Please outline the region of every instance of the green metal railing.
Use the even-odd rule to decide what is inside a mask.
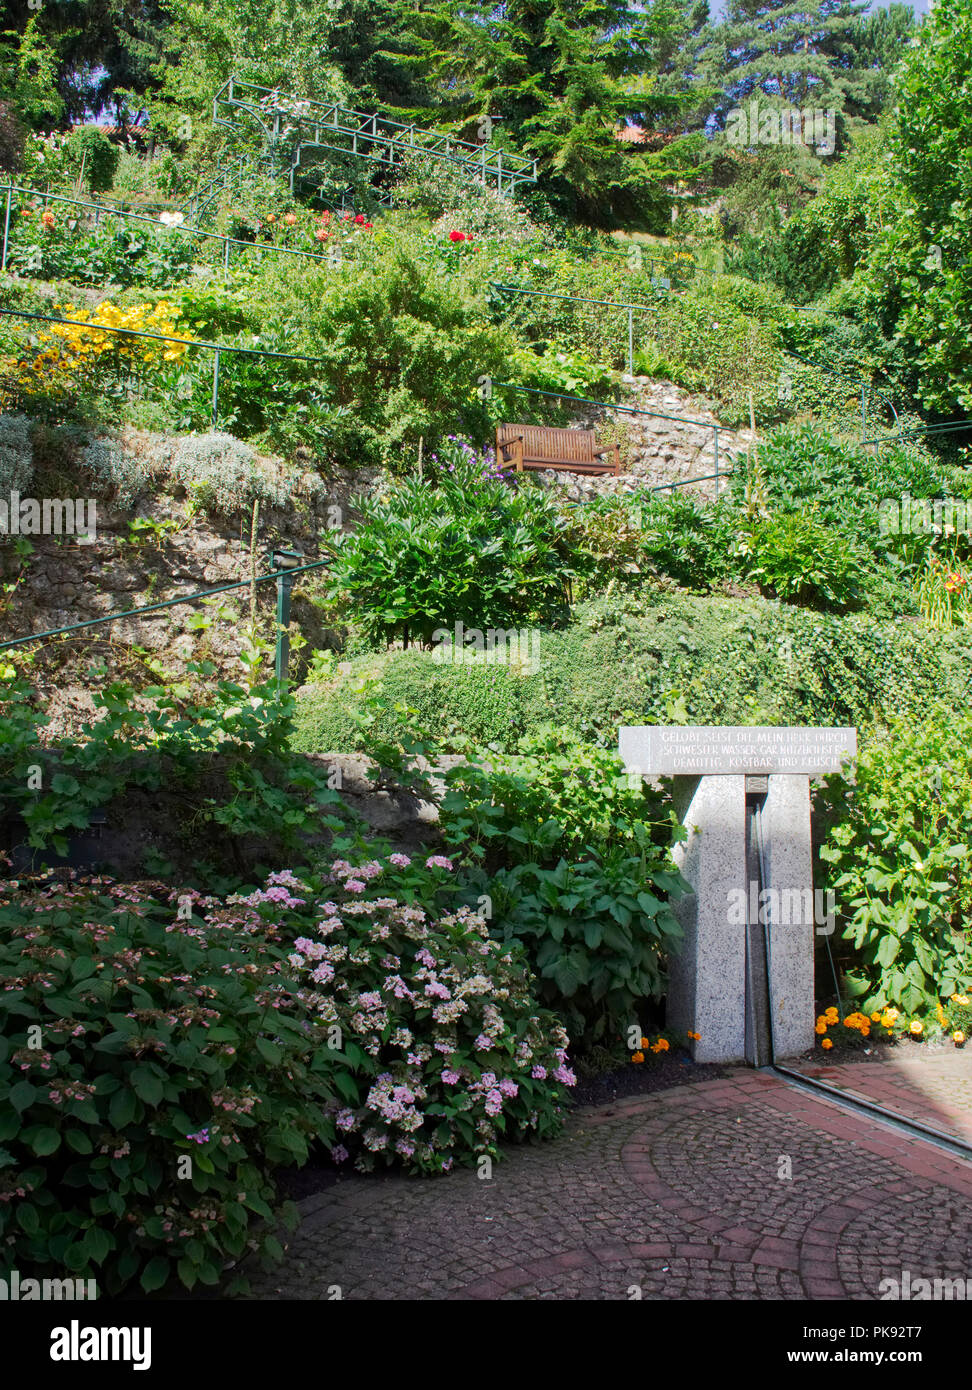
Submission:
[[[862,445],[873,445],[879,447],[884,444],[895,443],[922,436],[938,437],[963,431],[972,431],[972,419],[967,418],[961,421],[945,422],[906,429],[902,428],[893,434],[878,437],[866,438],[861,441]]]
[[[783,348],[784,354],[802,365],[828,374],[849,383],[855,394],[860,393],[861,443],[864,443],[867,430],[869,407],[873,402],[891,413],[896,424],[900,424],[900,417],[892,399],[876,387],[871,379],[861,376],[853,376],[824,362],[809,360],[794,350]]]
[[[301,167],[305,150],[321,150],[392,167],[410,154],[420,154],[457,168],[470,182],[495,185],[499,192],[512,193],[519,183],[536,183],[538,166],[533,159],[485,143],[477,145],[443,133],[399,122],[379,113],[366,113],[311,99],[303,99],[245,81],[234,75],[218,90],[213,102],[213,124],[239,132],[244,119],[254,122],[262,135],[265,150],[273,157],[281,150],[289,158],[291,186]]]
[[[185,236],[218,241],[224,243],[224,266],[228,271],[230,263],[230,247],[235,245],[253,251],[283,254],[320,262],[331,262],[331,257],[297,249],[235,238],[187,225],[167,226],[155,218],[113,207],[59,195],[45,193],[15,185],[0,185],[0,193],[6,193],[2,251],[0,249],[0,271],[6,272],[7,267],[13,194],[20,193],[35,199],[42,199],[45,206],[50,202],[75,206],[96,211],[96,222],[101,215],[118,217],[147,224],[155,228]]]
[[[277,624],[275,670],[277,682],[282,685],[286,681],[289,647],[289,598],[292,581],[298,575],[329,566],[334,562],[330,558],[291,568],[278,567],[263,575],[164,601],[106,615],[59,628],[26,635],[0,643],[0,652],[99,626],[116,621],[164,610],[185,604],[201,602],[220,594],[247,589],[272,580],[277,582]]]
[[[500,291],[529,296],[542,297],[603,306],[626,311],[628,331],[628,351],[627,362],[629,375],[633,374],[633,357],[634,345],[633,316],[635,312],[655,313],[653,306],[628,304],[623,302],[590,298],[554,292],[536,290],[489,281],[490,287]]]
[[[218,397],[221,355],[225,353],[302,362],[323,363],[328,359],[300,354],[287,353],[266,349],[257,349],[209,342],[205,340],[189,339],[140,330],[90,323],[86,321],[28,311],[0,308],[0,316],[34,320],[83,328],[92,333],[111,333],[129,337],[153,340],[209,350],[214,353],[211,424],[214,429],[218,419]]]

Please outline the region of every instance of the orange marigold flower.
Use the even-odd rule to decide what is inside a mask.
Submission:
[[[963,1045],[966,1040],[966,1034],[961,1030],[955,1030],[952,1034],[952,1039],[955,1044],[959,1046]]]
[[[920,1021],[915,1020],[910,1024],[909,1029],[910,1033],[915,1036],[920,1036],[923,1032],[923,1026]]]
[[[643,1063],[645,1059],[642,1051],[638,1051],[633,1054],[631,1058],[632,1062],[637,1063]]]
[[[833,1047],[833,1042],[829,1037],[822,1039],[821,1047],[828,1050]]]
[[[48,230],[52,230],[56,226],[56,221],[53,213],[49,210],[44,210],[41,216],[41,220],[43,224]]]

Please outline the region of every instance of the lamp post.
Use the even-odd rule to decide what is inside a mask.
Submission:
[[[292,572],[303,564],[305,558],[300,551],[284,546],[276,546],[270,549],[270,567],[277,576],[276,644],[275,676],[278,689],[282,689],[286,682],[289,659],[289,636],[291,588],[293,580]]]

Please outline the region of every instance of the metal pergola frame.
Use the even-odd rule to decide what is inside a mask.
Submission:
[[[495,186],[499,193],[512,193],[519,184],[537,182],[537,161],[488,144],[479,145],[375,113],[366,113],[310,99],[302,100],[231,76],[213,98],[213,124],[235,130],[239,127],[238,113],[247,113],[259,126],[269,150],[275,154],[285,143],[291,151],[290,185],[299,171],[303,150],[320,149],[394,167],[409,153],[420,154],[459,167],[472,181]]]

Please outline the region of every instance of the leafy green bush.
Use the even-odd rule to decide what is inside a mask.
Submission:
[[[918,718],[898,719],[860,748],[854,780],[829,779],[825,801],[835,821],[820,856],[829,866],[829,885],[835,890],[844,938],[853,942],[857,953],[845,972],[847,986],[867,1013],[891,1005],[916,1014],[932,1013],[939,1000],[972,986],[972,958],[968,925],[972,909],[972,718],[954,705],[933,704]]]
[[[280,974],[281,951],[253,907],[223,906],[204,922],[197,894],[158,901],[136,885],[46,882],[34,889],[0,888],[0,1061],[0,1231],[9,1260],[23,1271],[65,1270],[117,1295],[133,1285],[150,1292],[177,1278],[185,1285],[216,1284],[226,1266],[258,1247],[271,1256],[283,1253],[272,1232],[275,1166],[305,1161],[323,1106],[331,1101],[323,1021],[295,1009],[299,988]]]
[[[194,849],[204,826],[207,851],[247,872],[243,850],[258,844],[262,853],[285,854],[305,845],[305,837],[344,827],[344,819],[329,814],[342,809],[338,794],[327,785],[326,771],[295,757],[289,749],[293,704],[274,687],[218,682],[207,704],[182,703],[159,686],[140,692],[148,708],[136,707],[132,688],[116,682],[93,695],[96,718],[82,727],[79,739],[44,745],[40,733],[48,721],[35,702],[28,683],[0,667],[6,683],[0,695],[0,816],[23,821],[25,843],[42,862],[48,845],[59,855],[68,853],[68,835],[90,825],[92,812],[137,793],[154,797],[157,809],[167,796],[178,797],[181,822]],[[212,666],[190,665],[190,671],[205,677],[215,674]]]
[[[780,225],[770,225],[757,233],[743,231],[727,256],[727,269],[733,274],[746,276],[758,283],[772,285],[781,291],[790,303],[803,306],[817,299],[832,289],[838,274],[827,248],[823,246],[819,230],[799,211]]]
[[[199,252],[190,237],[107,216],[99,225],[86,228],[71,209],[54,203],[50,210],[56,221],[50,228],[42,224],[39,206],[29,217],[17,217],[8,254],[8,264],[18,275],[43,279],[62,279],[75,284],[101,286],[110,283],[121,286],[168,288],[188,276]]]
[[[646,346],[661,359],[675,364],[686,375],[684,383],[713,396],[720,421],[731,426],[748,422],[749,394],[752,390],[757,418],[763,421],[779,418],[781,411],[778,382],[782,363],[775,309],[765,304],[741,308],[736,294],[718,278],[707,278],[680,295],[664,295],[658,299],[656,312],[646,327]]]
[[[686,588],[696,591],[704,591],[729,578],[733,570],[732,549],[740,519],[724,501],[709,505],[683,493],[674,492],[667,495],[634,496],[633,502],[641,525],[643,562],[657,574],[668,575]]]
[[[647,826],[633,826],[634,854],[625,846],[572,863],[562,860],[552,870],[527,863],[500,872],[489,882],[497,926],[507,940],[523,941],[540,979],[541,998],[564,1015],[572,1041],[585,1051],[636,1019],[648,998],[659,998],[664,991],[664,968],[668,951],[677,947],[682,931],[668,904],[689,889],[668,859],[667,849],[653,844]]]
[[[582,579],[577,591],[585,597],[618,587],[639,588],[647,576],[671,578],[686,589],[702,593],[738,575],[738,562],[734,560],[735,545],[742,519],[728,498],[709,504],[682,492],[657,494],[646,491],[619,496],[601,496],[581,506],[571,508],[572,538]]]
[[[465,432],[480,443],[489,436],[489,410],[476,391],[477,378],[483,374],[501,378],[509,344],[486,321],[479,299],[462,279],[425,262],[407,245],[394,241],[365,246],[342,270],[316,268],[299,273],[290,267],[264,265],[250,280],[250,316],[264,344],[321,358],[312,371],[335,414],[320,440],[325,454],[362,465],[383,463],[397,473],[412,467],[421,438],[427,454],[449,435]]]
[[[787,602],[846,607],[860,600],[863,565],[846,538],[833,528],[820,523],[814,510],[804,509],[798,512],[776,513],[752,521],[739,540],[737,548],[748,577],[758,583],[763,590]]]
[[[891,128],[890,159],[884,171],[885,195],[872,215],[874,225],[858,279],[878,314],[901,343],[914,374],[917,394],[925,406],[947,417],[967,413],[972,405],[972,381],[967,348],[972,326],[972,293],[964,271],[972,226],[965,157],[972,137],[972,110],[954,95],[965,90],[972,74],[972,9],[967,0],[944,0],[906,50],[897,83],[894,123]]]
[[[532,721],[530,707],[536,699],[540,679],[515,668],[469,664],[456,665],[434,662],[432,654],[412,650],[391,652],[392,665],[383,664],[379,686],[388,694],[374,723],[372,736],[393,739],[403,730],[403,718],[395,706],[416,711],[418,720],[435,738],[448,741],[470,739],[484,743],[496,740],[504,744],[522,734]],[[356,675],[326,684],[309,685],[299,692],[292,741],[294,750],[306,752],[366,750],[357,716],[364,712],[363,688],[377,679],[366,674],[376,666],[375,657],[352,663]]]
[[[121,149],[95,126],[80,126],[73,129],[64,144],[63,155],[65,167],[80,184],[92,192],[110,190],[119,159]]]
[[[492,865],[524,863],[554,864],[561,858],[575,859],[589,852],[602,852],[634,842],[636,827],[660,816],[658,798],[649,794],[645,784],[631,785],[618,753],[586,744],[571,729],[549,725],[519,740],[507,755],[471,748],[470,761],[456,766],[445,774],[446,791],[438,809],[443,840],[455,851]]]
[[[431,643],[436,633],[453,632],[456,622],[479,633],[517,623],[559,619],[566,611],[568,587],[573,571],[565,536],[566,524],[548,494],[529,483],[519,488],[498,477],[490,452],[479,456],[460,441],[447,442],[437,462],[438,486],[419,476],[395,482],[382,497],[370,496],[355,503],[361,515],[354,532],[336,538],[331,592],[376,641],[400,635],[406,645],[411,639]],[[461,647],[439,654],[460,661],[466,654]]]

